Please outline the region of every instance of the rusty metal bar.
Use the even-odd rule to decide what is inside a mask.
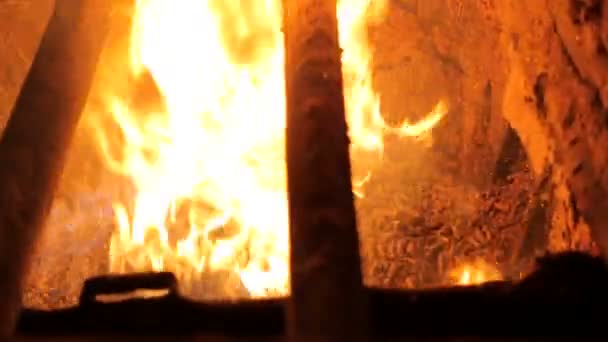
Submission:
[[[57,0],[45,33],[11,115],[0,144],[0,245],[0,337],[6,337],[12,334],[20,307],[21,290],[32,252],[53,200],[55,190],[63,169],[66,153],[87,98],[109,23],[111,1],[83,0]]]
[[[362,283],[355,212],[351,184],[351,171],[344,103],[342,75],[335,0],[284,0],[283,5],[286,58],[287,138],[286,145],[290,220],[291,264],[291,295],[288,305],[288,326],[292,340],[309,341],[312,336],[316,339],[350,341],[364,338],[368,334],[367,303]]]

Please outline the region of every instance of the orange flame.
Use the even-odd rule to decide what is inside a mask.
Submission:
[[[502,280],[502,276],[496,267],[482,260],[476,260],[475,262],[463,264],[450,272],[450,276],[454,279],[456,284],[464,286],[473,285],[477,285],[492,281],[497,281]]]
[[[114,121],[119,127],[125,142],[117,143],[103,126],[95,132],[109,171],[129,178],[136,191],[133,198],[114,202],[117,229],[110,240],[110,272],[128,272],[146,270],[167,270],[175,273],[185,293],[196,296],[196,284],[206,272],[227,271],[237,274],[251,296],[285,295],[288,291],[288,227],[284,141],[285,137],[284,55],[280,0],[136,0],[129,57],[125,57],[133,78],[149,72],[163,97],[164,108],[143,111],[131,105],[123,91],[108,84],[106,105]],[[352,148],[381,153],[384,133],[391,132],[404,136],[417,136],[429,131],[447,111],[441,103],[428,118],[417,124],[390,128],[381,117],[379,98],[371,86],[371,52],[366,35],[366,23],[384,15],[386,0],[340,0],[338,6],[340,41],[343,51],[343,67],[346,105]],[[369,176],[369,169],[362,178],[353,180],[356,192]],[[187,230],[180,235],[176,230]]]

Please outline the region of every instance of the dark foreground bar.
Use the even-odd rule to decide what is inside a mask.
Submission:
[[[291,296],[287,305],[288,331],[294,341],[309,342],[309,336],[323,332],[334,341],[363,341],[362,336],[367,335],[367,305],[361,276],[356,219],[351,181],[351,170],[344,102],[342,73],[335,0],[283,0],[284,18],[286,101],[286,156],[290,238],[290,280]]]
[[[19,307],[19,296],[23,279],[28,270],[31,255],[49,210],[65,161],[67,150],[86,102],[111,19],[112,5],[108,2],[92,0],[57,0],[48,25],[0,141],[0,233],[0,336],[8,336],[12,334]]]
[[[499,337],[578,336],[595,335],[599,337],[608,335],[603,311],[608,307],[608,271],[601,260],[577,253],[568,253],[539,260],[539,269],[520,283],[499,282],[477,287],[462,287],[420,291],[393,291],[369,289],[371,327],[373,335],[398,337],[417,336],[486,336],[480,340],[488,341],[491,336]],[[18,327],[19,335],[32,337],[121,335],[157,336],[221,336],[222,341],[228,338],[244,338],[253,336],[273,340],[282,340],[285,332],[284,300],[245,301],[236,303],[199,303],[185,299],[170,291],[166,297],[151,299],[139,299],[107,304],[86,300],[78,307],[50,312],[30,310],[23,312]],[[132,289],[124,283],[135,279],[131,274],[125,281],[113,279],[97,281],[97,285],[87,284],[87,298],[96,293],[118,292]],[[171,274],[163,273],[158,276],[142,275],[146,279],[154,279],[142,287],[159,288],[164,284],[168,288],[173,289]],[[145,282],[137,278],[133,287],[141,288]],[[121,291],[114,291],[109,287],[113,282]]]

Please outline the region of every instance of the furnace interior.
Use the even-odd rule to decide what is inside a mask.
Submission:
[[[353,159],[354,173],[364,170],[356,200],[364,280],[369,287],[416,288],[503,279],[517,279],[529,271],[535,256],[551,251],[576,250],[596,252],[589,230],[564,179],[570,177],[555,155],[568,154],[551,144],[561,136],[551,129],[551,112],[560,112],[569,104],[559,100],[565,91],[587,103],[597,103],[597,87],[589,83],[568,50],[569,30],[556,31],[565,12],[592,13],[598,9],[574,6],[572,1],[555,1],[558,5],[497,0],[477,1],[387,0],[385,15],[366,24],[365,31],[372,53],[371,65],[373,89],[379,94],[382,115],[388,124],[396,126],[404,120],[415,122],[425,117],[442,100],[448,111],[432,129],[417,138],[385,134],[383,152]],[[110,239],[116,227],[114,204],[117,198],[133,199],[133,182],[108,170],[85,117],[74,142],[66,170],[35,258],[23,298],[26,307],[57,308],[76,304],[84,279],[110,272]],[[6,26],[4,63],[0,66],[0,113],[5,121],[30,62],[50,9],[50,2],[23,3],[0,10]],[[249,296],[237,273],[222,270],[202,273],[193,294],[200,299]],[[133,87],[132,96],[144,106],[158,106],[158,87],[153,80],[142,78]],[[115,61],[126,48],[129,24],[112,32],[113,49],[107,49],[101,62]],[[234,227],[228,221],[216,239],[229,238]],[[592,14],[587,16],[579,25],[595,25]],[[101,98],[92,94],[89,107],[94,107]],[[604,126],[597,135],[601,141],[606,135]],[[575,122],[587,120],[581,110]],[[95,90],[103,89],[103,82],[98,81]],[[175,223],[172,230],[184,229]],[[247,258],[245,251],[238,258]]]

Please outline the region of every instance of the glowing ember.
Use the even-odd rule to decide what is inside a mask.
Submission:
[[[124,141],[116,142],[105,127],[98,128],[97,135],[108,169],[128,178],[136,190],[133,197],[114,202],[117,228],[112,237],[110,251],[111,272],[129,272],[147,270],[167,270],[175,273],[184,291],[195,296],[203,274],[224,271],[236,274],[251,296],[285,295],[288,291],[288,226],[284,145],[285,115],[283,45],[280,0],[137,0],[130,47],[130,77],[137,78],[149,71],[163,98],[164,106],[144,111],[132,105],[124,91],[108,84],[106,104],[114,122],[119,126]],[[343,62],[347,116],[353,149],[381,154],[384,135],[388,133],[410,136],[417,136],[429,131],[447,111],[441,103],[427,119],[416,125],[405,124],[394,128],[388,127],[382,118],[378,95],[372,90],[371,71],[371,52],[367,42],[366,23],[372,19],[381,18],[386,7],[385,1],[359,0],[341,0],[338,6],[340,41],[344,51]],[[368,169],[361,178],[355,176],[355,187],[361,186],[371,173]]]
[[[481,260],[477,260],[477,261],[460,266],[450,272],[451,276],[457,285],[476,285],[492,281],[497,281],[502,280],[502,275],[494,266]]]

